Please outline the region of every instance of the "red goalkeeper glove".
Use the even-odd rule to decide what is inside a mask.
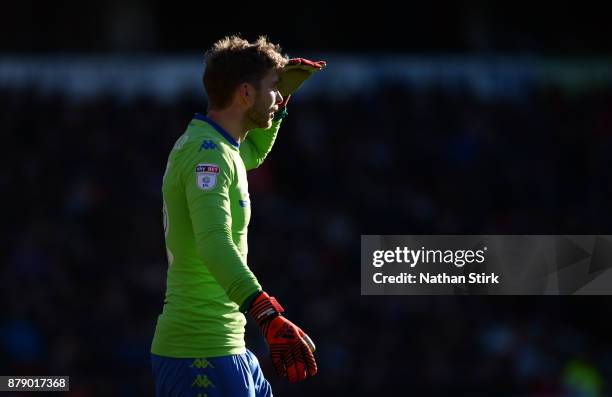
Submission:
[[[291,95],[300,88],[303,83],[314,73],[323,69],[327,66],[325,61],[312,61],[302,58],[294,58],[289,60],[280,73],[279,77],[279,81],[277,86],[280,93],[285,98],[281,106],[285,106]]]
[[[274,297],[270,297],[266,292],[261,292],[254,300],[249,311],[250,315],[257,321],[268,344],[275,369],[278,375],[282,377],[287,377],[290,382],[300,381],[316,374],[317,367],[313,353],[316,348],[308,336],[297,326],[281,315],[285,311]]]

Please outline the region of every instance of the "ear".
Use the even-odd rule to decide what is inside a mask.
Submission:
[[[238,96],[241,103],[249,107],[255,103],[256,91],[254,86],[247,82],[243,82],[238,88]]]

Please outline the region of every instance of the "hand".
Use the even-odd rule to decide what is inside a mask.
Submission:
[[[290,59],[281,72],[279,77],[279,81],[277,87],[282,96],[287,98],[300,88],[303,83],[314,73],[323,69],[327,66],[325,61],[312,61],[301,58],[293,58],[295,59]]]
[[[284,310],[274,297],[270,297],[267,293],[261,292],[259,296],[254,300],[249,311],[251,315],[257,322],[269,346],[272,360],[277,374],[282,377],[287,377],[290,382],[300,381],[316,374],[317,370],[316,362],[313,354],[315,347],[310,338],[297,326],[283,316]]]

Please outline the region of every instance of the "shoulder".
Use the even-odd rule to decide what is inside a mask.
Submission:
[[[206,132],[192,135],[182,148],[185,158],[185,167],[192,172],[200,172],[205,169],[211,172],[216,171],[220,173],[225,173],[231,176],[234,174],[234,158],[231,153],[232,149],[223,141],[223,137],[219,137],[214,131],[211,133]]]

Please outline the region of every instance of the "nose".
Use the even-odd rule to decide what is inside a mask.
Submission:
[[[276,104],[278,104],[282,103],[284,98],[283,97],[281,93],[277,90],[276,93]]]

